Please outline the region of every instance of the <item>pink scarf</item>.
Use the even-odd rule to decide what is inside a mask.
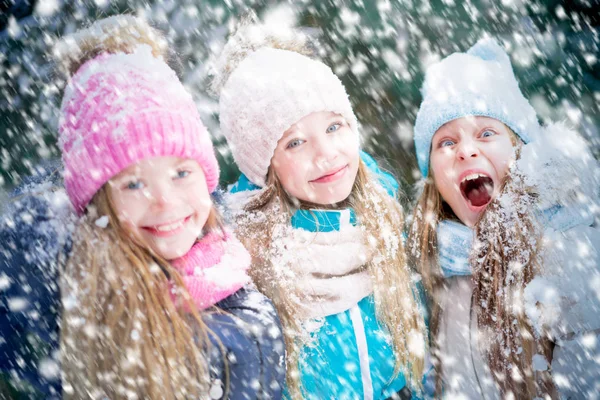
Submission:
[[[251,280],[246,272],[250,265],[251,257],[244,247],[234,235],[226,231],[224,235],[213,232],[207,234],[193,246],[187,254],[173,261],[172,264],[180,273],[187,289],[199,310],[207,308],[226,298],[237,291]]]

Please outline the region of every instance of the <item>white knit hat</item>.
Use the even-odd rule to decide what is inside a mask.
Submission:
[[[423,100],[417,115],[414,132],[414,139],[418,162],[423,176],[428,176],[431,142],[435,133],[442,125],[455,119],[467,116],[483,116],[496,119],[509,126],[526,144],[539,134],[540,127],[535,110],[521,92],[508,56],[495,40],[488,38],[480,40],[465,53],[454,53],[428,68],[422,90]]]
[[[249,52],[229,76],[221,90],[220,99],[220,117],[221,129],[229,144],[235,161],[241,170],[251,182],[261,187],[265,186],[267,173],[277,144],[284,132],[301,119],[314,112],[329,111],[342,115],[346,120],[353,132],[358,135],[357,121],[352,109],[347,93],[342,83],[329,67],[322,63],[293,51],[271,48],[265,45]]]

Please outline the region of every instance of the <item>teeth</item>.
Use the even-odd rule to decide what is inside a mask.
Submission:
[[[469,175],[464,178],[463,178],[462,182],[469,180],[474,180],[481,177],[487,177],[486,175],[478,173],[474,173],[474,174]]]
[[[155,228],[157,231],[166,232],[171,231],[177,229],[183,225],[184,220],[181,220],[177,222],[171,224],[165,225],[156,226]]]

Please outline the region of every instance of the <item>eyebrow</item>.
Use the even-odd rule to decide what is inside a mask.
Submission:
[[[115,184],[119,185],[125,183],[129,181],[133,178],[134,179],[138,177],[138,175],[134,173],[130,172],[124,172],[124,174],[120,176],[116,176],[109,180]]]
[[[340,122],[347,123],[347,121],[344,117],[343,115],[335,113],[332,112],[327,118],[327,120],[329,123],[336,122]]]
[[[123,169],[118,175],[127,176],[133,175],[137,175],[139,174],[139,170],[138,169],[135,165],[132,165],[127,168]]]
[[[291,126],[285,131],[280,140],[281,140],[285,139],[294,134],[299,130],[295,124]]]
[[[193,162],[196,160],[189,158],[185,158],[180,161],[177,162],[173,165],[178,166],[191,162]]]
[[[449,130],[449,131],[438,135],[437,132],[436,132],[432,138],[432,143],[435,142],[442,140],[451,136],[455,136],[458,134],[457,131],[453,130]]]

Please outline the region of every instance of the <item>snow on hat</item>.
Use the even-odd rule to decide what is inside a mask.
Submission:
[[[59,145],[62,151],[65,188],[77,212],[81,213],[98,190],[111,178],[132,164],[147,158],[161,156],[175,156],[197,160],[204,172],[208,188],[212,192],[218,184],[219,169],[210,137],[200,118],[192,97],[185,89],[172,69],[161,59],[155,58],[149,45],[139,45],[132,53],[102,53],[83,64],[71,78],[66,87],[61,107],[59,123]]]
[[[423,100],[417,115],[414,132],[414,139],[418,163],[424,178],[428,175],[431,142],[435,133],[442,125],[455,119],[467,116],[483,116],[496,119],[507,125],[527,144],[539,130],[539,123],[535,111],[520,90],[508,56],[495,40],[486,38],[480,40],[465,53],[454,53],[428,68],[422,90]]]
[[[329,111],[342,115],[347,121],[353,132],[358,135],[357,121],[344,86],[338,77],[325,64],[293,51],[271,47],[271,41],[278,43],[277,34],[285,37],[286,32],[272,33],[268,27],[255,25],[246,30],[239,31],[228,42],[221,57],[221,70],[228,64],[227,59],[238,57],[236,65],[227,77],[221,78],[220,105],[220,119],[221,129],[229,144],[235,161],[241,170],[251,182],[261,187],[265,186],[267,173],[278,141],[290,127],[304,117],[314,112]]]

